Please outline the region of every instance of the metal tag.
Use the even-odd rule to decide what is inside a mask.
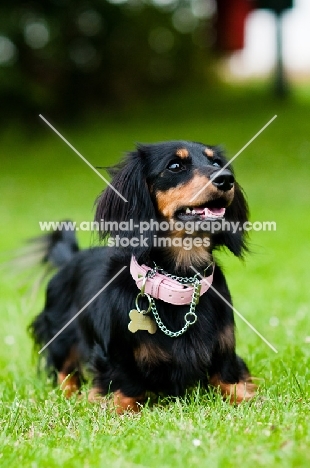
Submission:
[[[133,309],[129,312],[129,316],[131,320],[129,324],[128,323],[128,328],[130,332],[135,333],[139,330],[145,330],[149,332],[147,333],[153,334],[157,331],[157,326],[155,322],[147,315],[146,316],[146,311],[139,311],[135,309]]]

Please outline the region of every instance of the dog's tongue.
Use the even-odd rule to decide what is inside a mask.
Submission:
[[[225,208],[207,208],[195,207],[192,209],[196,212],[195,213],[205,218],[216,217],[223,217],[225,213]]]
[[[226,208],[206,208],[205,211],[205,215],[211,215],[216,217],[220,217],[224,216],[226,210],[224,209]]]
[[[193,210],[194,210],[196,214],[203,215],[204,215],[205,211],[205,208],[194,207]]]

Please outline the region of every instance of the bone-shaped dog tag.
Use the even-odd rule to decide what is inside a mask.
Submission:
[[[130,332],[135,333],[139,330],[145,330],[149,332],[147,333],[153,334],[155,333],[157,329],[157,325],[156,324],[149,316],[144,313],[145,311],[138,312],[140,311],[133,309],[129,312],[129,316],[131,320],[129,324],[128,323],[128,328]]]

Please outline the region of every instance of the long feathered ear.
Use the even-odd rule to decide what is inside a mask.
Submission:
[[[233,201],[230,206],[226,209],[225,220],[229,223],[230,227],[229,229],[225,228],[223,232],[215,235],[215,247],[220,246],[225,246],[236,256],[242,258],[245,252],[248,251],[247,244],[247,236],[248,232],[244,229],[245,224],[248,220],[249,212],[247,203],[241,187],[235,182],[235,192]]]
[[[113,245],[113,239],[119,244],[115,244],[130,250],[135,255],[139,258],[150,250],[152,246],[152,232],[148,229],[144,230],[144,226],[156,217],[154,206],[151,199],[146,179],[145,170],[146,163],[145,158],[145,153],[141,150],[129,153],[124,162],[111,168],[110,172],[112,176],[111,184],[127,201],[121,198],[109,185],[98,198],[96,204],[97,204],[95,220],[101,224],[100,236],[102,239],[112,237],[108,243]]]

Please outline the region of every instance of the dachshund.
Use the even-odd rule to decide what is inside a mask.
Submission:
[[[48,284],[44,309],[33,321],[29,328],[36,345],[44,348],[47,369],[68,396],[80,389],[86,370],[93,380],[88,400],[104,399],[109,402],[118,414],[128,411],[138,412],[149,394],[179,396],[198,383],[205,388],[216,387],[233,405],[252,399],[256,392],[248,367],[235,351],[235,328],[231,296],[222,271],[213,256],[215,250],[227,247],[235,256],[242,258],[248,249],[244,224],[248,218],[248,207],[242,190],[235,179],[234,173],[219,147],[188,141],[171,141],[136,146],[137,150],[127,153],[122,163],[110,168],[111,182],[97,199],[95,221],[99,234],[100,244],[81,251],[76,242],[74,233],[64,230],[48,233],[45,261],[57,263],[58,270]],[[230,228],[233,223],[238,229]]]

